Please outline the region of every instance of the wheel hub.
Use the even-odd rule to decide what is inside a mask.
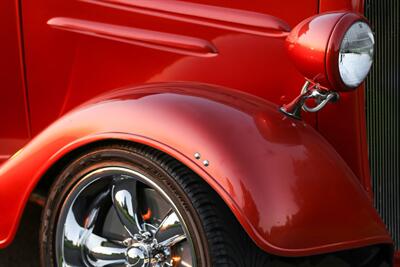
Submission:
[[[160,245],[157,240],[152,233],[146,231],[139,234],[135,234],[133,240],[132,238],[124,240],[124,244],[128,246],[126,253],[126,261],[129,266],[136,267],[145,267],[152,266],[156,264],[155,266],[163,266],[168,263],[167,259],[171,252],[169,248],[164,246]],[[151,225],[147,225],[148,227]]]
[[[135,244],[133,245],[127,249],[126,258],[127,262],[129,266],[140,267],[146,267],[149,265],[150,257],[149,252],[147,248],[141,244]]]

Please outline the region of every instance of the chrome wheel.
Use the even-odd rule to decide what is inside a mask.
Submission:
[[[133,266],[138,267],[163,266],[195,266],[196,261],[193,243],[184,221],[176,206],[164,190],[150,179],[138,172],[122,167],[104,167],[90,172],[73,187],[62,206],[57,224],[56,231],[55,249],[58,266]]]

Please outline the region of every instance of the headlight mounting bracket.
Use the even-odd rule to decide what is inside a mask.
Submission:
[[[280,111],[286,115],[295,119],[300,120],[302,119],[302,110],[308,112],[317,112],[326,106],[329,102],[334,103],[339,100],[339,95],[337,92],[329,90],[320,86],[320,85],[307,79],[301,90],[301,94],[291,102],[280,107]],[[313,106],[310,106],[310,102],[314,102]]]

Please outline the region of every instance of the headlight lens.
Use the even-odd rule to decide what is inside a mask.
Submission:
[[[371,67],[373,61],[374,45],[374,37],[371,28],[365,23],[360,21],[353,24],[347,31],[341,44],[339,55],[339,70],[342,81],[349,87],[357,87],[364,81]]]

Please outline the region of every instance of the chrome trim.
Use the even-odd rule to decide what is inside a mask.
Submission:
[[[339,100],[339,94],[336,92],[320,88],[318,84],[314,84],[307,80],[303,86],[300,95],[294,99],[291,103],[281,106],[279,110],[286,115],[293,118],[300,120],[302,119],[301,112],[302,110],[308,112],[317,112],[326,106],[326,104],[330,102],[334,103]],[[314,99],[317,104],[313,107],[309,107],[307,104],[307,100]]]

